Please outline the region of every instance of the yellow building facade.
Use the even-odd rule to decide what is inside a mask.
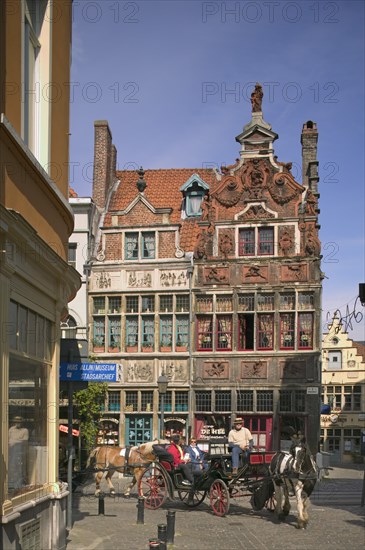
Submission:
[[[0,7],[1,64],[0,127],[0,227],[1,255],[0,270],[2,335],[0,341],[1,374],[0,381],[1,408],[0,441],[2,461],[0,471],[0,547],[8,549],[23,547],[65,549],[66,532],[65,517],[67,491],[58,482],[58,438],[59,332],[60,321],[67,311],[67,304],[74,296],[80,286],[80,276],[67,262],[68,240],[73,228],[73,215],[68,201],[69,92],[64,83],[69,82],[71,35],[71,0],[2,0]]]
[[[323,335],[322,347],[322,413],[326,405],[325,413],[321,415],[321,449],[331,454],[330,463],[335,464],[341,463],[364,462],[364,457],[361,456],[361,440],[362,434],[365,430],[365,344],[351,340],[338,319],[334,319],[328,326],[328,332]]]

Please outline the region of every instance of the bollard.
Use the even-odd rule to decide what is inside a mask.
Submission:
[[[144,498],[142,497],[138,497],[138,504],[136,505],[137,509],[137,524],[144,524]]]
[[[159,546],[159,550],[167,550],[167,545],[165,541],[161,541],[160,539]]]
[[[160,550],[160,544],[158,540],[154,538],[153,539],[149,539],[149,550]]]
[[[167,531],[166,542],[169,543],[174,543],[175,525],[175,511],[168,511],[167,514]]]
[[[98,515],[105,515],[105,505],[104,496],[105,495],[99,494],[98,501]]]
[[[161,544],[161,541],[166,543],[167,539],[167,525],[165,524],[159,524],[158,527],[158,538]]]

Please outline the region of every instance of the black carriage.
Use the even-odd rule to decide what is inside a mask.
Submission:
[[[194,474],[194,483],[189,486],[185,485],[183,474],[180,470],[173,468],[171,461],[168,461],[166,455],[161,456],[159,460],[150,464],[145,470],[139,482],[139,494],[143,494],[145,498],[145,507],[152,509],[156,509],[163,505],[167,499],[174,500],[176,492],[180,501],[189,507],[195,507],[202,503],[208,494],[212,511],[218,516],[223,516],[228,513],[231,499],[236,499],[246,496],[251,496],[251,505],[256,511],[266,506],[272,510],[274,487],[268,468],[274,453],[262,452],[251,452],[248,462],[243,460],[238,470],[237,474],[233,474],[231,455],[226,441],[222,442],[214,441],[209,445],[209,452],[206,458],[209,465],[208,469]]]

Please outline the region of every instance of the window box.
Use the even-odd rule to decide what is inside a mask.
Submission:
[[[105,350],[104,346],[95,346],[94,344],[93,349],[93,351],[96,353],[101,353],[105,352]]]
[[[178,352],[184,352],[188,351],[188,349],[186,345],[185,346],[183,345],[177,345],[175,349],[177,353]]]
[[[118,353],[120,350],[120,348],[118,347],[108,347],[108,352],[111,353]]]
[[[126,352],[133,353],[138,352],[138,346],[136,345],[132,346],[126,346]]]
[[[143,345],[142,348],[142,352],[152,352],[153,350],[153,346],[149,345]]]
[[[160,348],[160,352],[171,352],[172,350],[172,346],[161,345]]]

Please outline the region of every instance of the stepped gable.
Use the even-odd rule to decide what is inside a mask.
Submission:
[[[182,224],[181,213],[181,209],[183,196],[179,188],[194,174],[199,175],[210,187],[215,180],[215,172],[211,169],[185,168],[179,169],[159,169],[145,170],[144,179],[147,185],[142,194],[138,191],[137,184],[139,177],[137,171],[133,170],[123,171],[117,171],[116,176],[119,181],[119,184],[112,197],[104,222],[104,227],[112,226],[111,215],[118,213],[119,217],[118,225],[124,225],[123,220],[123,213],[139,195],[149,202],[154,209],[171,209],[172,211],[169,217],[169,223],[174,224]]]

